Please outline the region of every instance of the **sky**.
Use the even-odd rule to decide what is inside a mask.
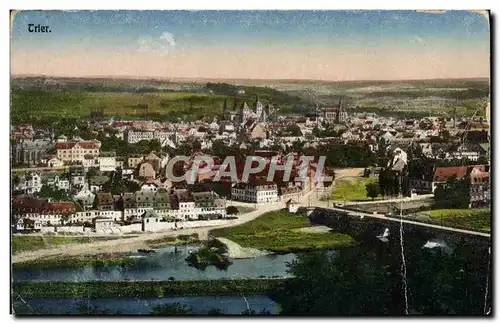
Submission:
[[[407,11],[289,11],[21,11],[14,15],[11,27],[11,74],[16,75],[38,75],[76,77],[115,77],[273,79],[354,80],[382,80],[490,77],[490,37],[488,20],[480,13],[461,11],[449,11],[442,13]],[[48,26],[50,33],[28,32],[29,24]]]

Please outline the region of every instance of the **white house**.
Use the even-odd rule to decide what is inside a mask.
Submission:
[[[54,184],[55,186],[58,190],[62,190],[69,191],[70,189],[70,181],[67,179],[62,179],[58,177],[56,177],[56,180]]]
[[[158,189],[157,185],[155,185],[153,181],[147,181],[141,186],[140,191],[145,192],[156,192]]]
[[[42,186],[41,176],[37,173],[32,173],[27,177],[26,186],[26,191],[28,194],[32,194],[41,190]]]
[[[74,201],[80,202],[84,205],[82,207],[86,210],[88,210],[92,208],[95,197],[95,194],[90,190],[86,188],[81,189],[75,196],[74,194]]]
[[[278,192],[277,185],[273,183],[270,183],[255,185],[245,183],[241,183],[234,186],[231,191],[233,201],[234,200],[255,203],[259,203],[274,202],[278,201]]]
[[[198,218],[198,215],[194,201],[186,201],[184,202],[180,202],[178,208],[179,209],[173,209],[171,210],[171,214],[174,218],[179,219],[186,220],[191,219],[193,220]]]
[[[74,223],[77,222],[83,223],[84,222],[91,222],[96,218],[103,217],[112,221],[113,222],[117,221],[121,221],[122,217],[122,212],[113,210],[107,211],[91,210],[87,210],[85,211],[77,212],[73,215],[70,217],[70,221]]]
[[[168,138],[172,135],[172,132],[168,132],[161,130],[155,130],[153,133],[153,139],[157,139],[161,142]]]
[[[107,155],[102,155],[97,158],[99,166],[99,170],[102,172],[106,172],[113,171],[116,169],[117,162],[116,164],[116,157],[113,155],[109,155],[105,154]]]
[[[82,174],[75,174],[71,176],[71,182],[72,186],[77,187],[83,187],[85,184],[85,176]]]
[[[40,231],[42,227],[42,222],[39,220],[34,220],[27,219],[30,221],[25,221],[24,218],[21,218],[17,221],[16,226],[16,230],[18,231],[29,230],[36,231]]]
[[[63,142],[57,142],[55,147],[57,151],[57,158],[64,162],[73,162],[77,161],[82,162],[86,159],[85,156],[98,156],[101,144],[99,141],[67,141]]]
[[[88,155],[84,157],[84,158],[81,162],[85,170],[87,170],[90,168],[98,168],[99,166],[98,160],[94,157],[96,156]]]
[[[170,147],[175,149],[176,148],[176,144],[169,138],[164,139],[161,143],[161,147],[163,148],[166,147]]]
[[[137,143],[143,140],[150,141],[154,139],[154,132],[152,131],[135,131],[131,129],[126,132],[126,140],[127,142],[132,144]]]
[[[51,159],[47,161],[47,166],[50,167],[60,167],[64,166],[64,162],[60,160],[59,159],[54,157],[54,158]]]
[[[96,232],[101,231],[115,227],[113,219],[106,217],[100,216],[95,218],[94,217],[93,222],[94,228]]]

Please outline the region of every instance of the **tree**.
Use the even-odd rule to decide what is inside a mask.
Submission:
[[[151,151],[160,152],[161,150],[161,143],[158,139],[154,139],[150,141],[148,145],[148,153],[153,152]]]
[[[12,180],[13,185],[15,186],[19,185],[20,181],[21,181],[19,176],[20,175],[17,174],[13,175]]]
[[[385,157],[387,152],[387,149],[389,145],[386,141],[384,137],[381,137],[379,141],[378,146],[377,156],[380,157]]]
[[[440,208],[466,208],[469,206],[470,198],[469,185],[469,181],[468,177],[463,177],[462,179],[458,179],[455,174],[447,179],[447,181],[443,184],[439,184],[435,191],[434,190],[435,207]]]
[[[226,209],[227,216],[228,215],[234,215],[239,213],[239,211],[237,207],[233,206],[228,206]]]
[[[61,225],[63,225],[70,219],[71,215],[70,213],[65,213],[61,215]]]
[[[38,193],[39,198],[40,197],[44,197],[49,198],[53,197],[53,194],[54,190],[49,186],[45,184],[43,184]]]
[[[100,195],[96,194],[93,202],[92,209],[96,210],[97,208],[98,210],[99,202],[99,196]]]
[[[124,179],[123,183],[124,191],[129,192],[135,192],[139,190],[140,189],[140,185],[137,182]]]
[[[485,165],[489,164],[487,157],[483,156],[480,156],[478,160],[477,159],[477,164],[487,164]]]
[[[279,303],[282,309],[280,315],[290,316],[307,314],[324,316],[365,315],[403,314],[402,303],[401,289],[395,287],[396,280],[389,280],[393,277],[399,276],[399,267],[390,264],[386,267],[380,267],[380,261],[375,253],[366,253],[360,249],[344,249],[334,256],[323,251],[315,252],[300,256],[289,264],[289,273],[294,276],[287,280],[273,292],[273,299]],[[359,259],[363,262],[352,262]]]
[[[303,151],[304,142],[299,139],[297,139],[293,142],[292,143],[291,148],[291,152],[296,153],[302,153]]]
[[[450,138],[450,134],[449,130],[444,129],[439,132],[439,136],[442,141],[445,142],[449,142]]]
[[[373,201],[380,193],[380,189],[378,184],[376,183],[367,183],[366,186],[367,197],[371,197]]]
[[[93,167],[91,167],[90,169],[89,167],[87,174],[87,178],[89,178],[89,179],[93,177],[98,175],[99,174],[99,170],[97,168]]]
[[[211,149],[211,154],[218,157],[225,158],[227,155],[228,151],[228,147],[224,142],[224,141],[220,139],[217,139],[213,141]]]
[[[294,136],[294,137],[303,135],[301,130],[299,126],[296,124],[292,124],[284,129],[283,131],[283,135],[286,136]]]
[[[122,170],[121,168],[117,168],[112,174],[111,178],[105,186],[106,190],[110,192],[110,193],[114,195],[118,195],[122,193],[124,184],[123,186]]]
[[[43,184],[38,194],[39,197],[47,198],[51,198],[56,201],[64,201],[69,200],[69,196],[67,191],[60,189],[62,190],[55,189],[45,184]]]
[[[402,181],[400,177],[399,173],[387,168],[385,168],[380,171],[378,185],[379,183],[379,194],[382,194],[384,196],[397,196],[400,191],[400,185],[402,188]]]
[[[23,226],[25,230],[29,229],[33,229],[34,227],[35,221],[28,218],[23,218]]]

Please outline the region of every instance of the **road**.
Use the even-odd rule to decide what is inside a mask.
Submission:
[[[340,202],[345,204],[345,206],[360,205],[378,204],[385,203],[400,203],[401,201],[405,202],[409,202],[428,199],[434,197],[434,195],[432,194],[425,194],[423,195],[418,195],[414,197],[406,197],[402,199],[398,198],[393,198],[381,200],[366,201],[352,202]]]
[[[368,217],[400,222],[400,218],[387,217],[383,214],[377,214],[360,212],[356,212],[334,206],[334,201],[324,201],[320,200],[322,194],[312,194],[309,201],[304,205],[313,208],[317,207],[322,208],[341,211],[342,212],[348,212],[350,216],[359,217]],[[444,226],[405,219],[403,219],[403,223],[411,224],[444,230],[490,238],[490,234],[468,230]],[[432,194],[428,195],[420,195],[414,198],[407,198],[402,201],[410,201],[423,200],[433,196]],[[370,201],[365,203],[399,202],[399,199],[390,199],[388,200],[380,200],[372,202]],[[316,188],[319,190],[313,190],[316,192],[321,192],[321,188]],[[360,202],[355,204],[361,204]]]
[[[363,217],[375,218],[397,222],[404,222],[402,223],[417,225],[430,228],[434,228],[449,231],[466,234],[480,236],[490,238],[490,234],[486,233],[462,229],[434,224],[426,223],[405,219],[403,217],[402,221],[400,218],[388,217],[382,214],[373,214],[348,210],[340,208],[334,207],[320,207],[326,209],[333,210],[341,212],[348,212],[348,216],[364,218]]]
[[[61,167],[32,167],[18,168],[14,168],[10,170],[14,173],[17,172],[21,172],[40,171],[48,172],[55,171],[67,171],[69,168],[69,166],[63,166]]]
[[[50,257],[55,257],[85,255],[91,255],[103,253],[124,252],[136,251],[137,249],[149,248],[145,241],[150,240],[181,235],[198,233],[200,240],[207,240],[209,231],[213,229],[231,227],[246,223],[256,218],[265,213],[272,211],[279,210],[285,207],[285,202],[276,202],[265,204],[250,204],[256,206],[256,210],[241,215],[236,219],[222,225],[209,227],[204,227],[178,230],[174,231],[170,230],[162,232],[140,234],[139,236],[131,238],[121,238],[112,240],[87,243],[70,244],[51,248],[22,252],[12,256],[12,263],[16,263],[21,262]],[[304,204],[308,199],[309,195],[313,195],[315,191],[311,190],[299,198],[299,203]]]

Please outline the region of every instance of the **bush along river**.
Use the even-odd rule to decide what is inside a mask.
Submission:
[[[405,225],[402,250],[399,234],[399,228],[365,220],[364,225],[338,226],[334,231],[347,233],[355,238],[357,245],[338,249],[289,254],[259,256],[251,259],[232,259],[223,266],[216,267],[217,259],[197,259],[201,266],[188,262],[195,251],[208,248],[200,245],[190,245],[162,248],[148,254],[132,253],[128,257],[139,258],[140,262],[102,265],[97,267],[88,265],[70,268],[18,267],[13,268],[13,303],[15,313],[26,314],[44,313],[61,314],[82,312],[81,301],[88,303],[84,313],[121,314],[228,314],[337,315],[492,315],[489,239],[429,230]],[[252,279],[244,281],[235,279]]]

